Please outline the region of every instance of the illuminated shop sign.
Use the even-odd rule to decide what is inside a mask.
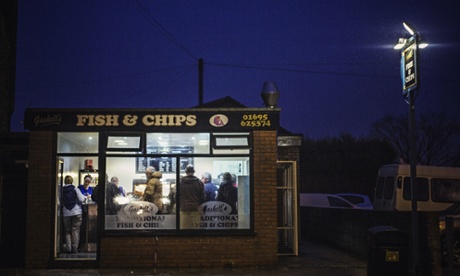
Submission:
[[[105,130],[160,131],[183,131],[185,128],[194,131],[215,129],[224,130],[261,129],[272,130],[279,128],[279,109],[252,108],[250,109],[213,109],[201,110],[185,109],[163,110],[114,110],[100,110],[28,109],[26,110],[24,123],[25,129],[34,130],[69,130],[76,131],[80,130],[85,131]]]
[[[403,87],[403,94],[405,97],[407,93],[413,90],[417,89],[418,85],[417,64],[417,48],[416,41],[413,37],[409,41],[408,46],[402,51],[401,62],[401,68]]]

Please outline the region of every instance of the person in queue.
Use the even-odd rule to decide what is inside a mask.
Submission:
[[[84,178],[83,184],[80,184],[78,187],[81,192],[87,199],[88,202],[90,200],[93,193],[93,187],[90,186],[92,179],[91,175],[87,174]]]
[[[177,195],[176,185],[175,183],[171,183],[170,193],[169,193],[168,197],[169,201],[170,201],[168,206],[166,207],[168,208],[167,211],[168,213],[175,214],[176,212],[176,193]]]
[[[119,184],[119,180],[117,176],[114,176],[112,177],[110,182],[111,182],[117,185],[118,188],[121,196],[126,197],[127,194],[126,193],[125,189],[121,186]]]
[[[205,198],[204,185],[198,177],[194,176],[195,171],[193,165],[188,165],[185,170],[186,175],[182,177],[180,182],[179,189],[180,217],[180,224],[181,228],[198,228],[199,226],[200,214],[198,208],[201,204],[205,202]]]
[[[87,231],[88,215],[88,204],[92,204],[92,196],[94,192],[94,188],[89,185],[92,183],[93,179],[91,175],[88,174],[84,176],[83,183],[78,186],[78,188],[81,192],[85,198],[85,199],[82,206],[82,220],[80,236],[81,235],[80,241],[85,242],[86,242]]]
[[[202,181],[203,182],[205,191],[205,200],[206,202],[210,201],[214,201],[216,198],[218,189],[217,185],[212,182],[212,177],[210,173],[206,172],[202,174],[201,182]]]
[[[237,188],[238,188],[237,178],[236,174],[231,174],[232,178],[233,186]]]
[[[73,178],[68,175],[65,177],[62,195],[63,209],[64,233],[65,238],[65,242],[63,250],[66,253],[78,253],[78,248],[80,240],[80,229],[82,222],[82,209],[81,205],[85,199],[85,197],[78,188],[73,185]]]
[[[143,195],[141,199],[142,201],[146,201],[154,203],[158,208],[158,213],[163,213],[163,207],[162,196],[163,198],[162,189],[162,184],[160,180],[162,177],[162,173],[159,171],[155,171],[155,167],[150,166],[146,168],[145,172],[147,179],[147,183]]]
[[[218,194],[216,199],[217,201],[221,201],[227,203],[232,209],[233,210],[229,213],[232,214],[237,214],[237,206],[238,194],[237,189],[234,185],[231,174],[227,172],[226,171],[223,175],[223,179],[218,191]]]
[[[116,183],[115,183],[111,181],[107,183],[106,184],[106,195],[105,193],[106,200],[105,204],[106,208],[106,215],[116,215],[118,210],[118,205],[115,199],[118,196],[120,196],[120,191]]]

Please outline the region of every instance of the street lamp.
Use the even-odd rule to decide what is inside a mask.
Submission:
[[[427,47],[429,45],[427,41],[423,38],[420,35],[412,25],[406,22],[403,22],[403,25],[406,30],[413,36],[417,35],[418,37],[418,47],[419,49],[423,49]],[[401,49],[407,45],[408,39],[403,37],[398,39],[398,43],[394,46],[394,49],[398,50]]]
[[[395,49],[401,50],[401,74],[403,86],[403,95],[409,106],[409,143],[410,173],[411,197],[412,211],[411,209],[412,225],[412,271],[413,275],[420,275],[418,225],[417,197],[416,174],[416,163],[417,165],[416,150],[415,123],[415,91],[419,88],[418,65],[418,50],[426,47],[428,44],[420,35],[416,29],[410,24],[406,22],[403,22],[403,26],[410,35],[410,38],[399,38],[397,43],[394,48]]]

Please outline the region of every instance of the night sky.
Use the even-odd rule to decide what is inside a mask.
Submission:
[[[300,133],[311,138],[331,137],[346,133],[359,137],[368,136],[372,122],[388,114],[402,115],[408,113],[408,106],[402,96],[402,84],[400,76],[400,51],[392,49],[400,36],[408,35],[402,25],[403,21],[410,22],[429,43],[429,47],[420,51],[420,88],[416,103],[416,115],[434,110],[460,119],[460,25],[458,1],[402,1],[398,0],[372,1],[353,0],[333,1],[199,0],[195,1],[113,0],[47,0],[41,1],[19,0],[18,7],[16,105],[11,124],[12,131],[23,131],[22,121],[25,108],[185,108],[198,105],[198,59],[204,59],[204,103],[229,96],[249,107],[264,107],[260,94],[265,81],[275,81],[280,93],[281,125],[293,133]]]

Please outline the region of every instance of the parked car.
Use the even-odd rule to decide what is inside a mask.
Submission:
[[[358,206],[357,206],[345,199],[337,195],[332,194],[314,193],[300,193],[300,206],[310,207],[331,208],[337,208],[360,209],[364,209]]]
[[[341,197],[355,205],[364,209],[368,209],[371,210],[373,209],[373,205],[370,199],[367,195],[350,193],[338,193],[340,194],[336,194],[336,195]]]

